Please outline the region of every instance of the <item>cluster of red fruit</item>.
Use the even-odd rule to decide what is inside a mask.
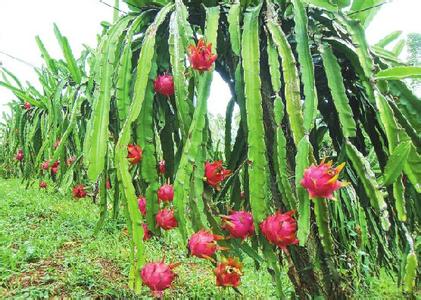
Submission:
[[[51,176],[55,176],[58,172],[59,171],[60,161],[58,160],[51,164],[51,167],[50,164],[50,160],[47,160],[42,163],[41,164],[41,171],[48,171],[50,168],[50,172]],[[66,160],[66,162],[67,166],[71,166],[75,160],[76,159],[73,155]],[[40,180],[39,186],[41,189],[45,189],[48,186],[46,182],[42,180],[41,182]]]
[[[313,165],[306,169],[301,183],[308,191],[311,198],[333,198],[333,192],[346,184],[337,180],[344,163],[333,169],[332,162],[326,163],[322,162],[318,165]],[[298,240],[296,236],[297,226],[296,220],[292,216],[295,211],[289,211],[284,213],[278,212],[268,217],[260,223],[260,229],[263,235],[269,242],[286,252],[288,246],[297,244]],[[153,295],[160,296],[164,290],[170,287],[176,275],[173,270],[176,265],[172,264],[168,265],[163,262],[147,263],[141,270],[142,281],[152,290]],[[223,236],[216,235],[208,230],[200,230],[192,235],[188,242],[189,253],[194,256],[214,261],[213,257],[217,251],[227,249],[218,245],[218,240],[224,240]],[[255,229],[252,214],[246,211],[233,211],[227,216],[222,216],[221,228],[229,232],[230,238],[238,238],[243,240],[254,234]],[[219,262],[214,270],[217,286],[224,286],[237,287],[241,283],[242,265],[237,259],[230,257]],[[231,172],[222,168],[222,162],[218,161],[213,163],[207,162],[205,168],[205,179],[207,183],[216,188]],[[157,218],[157,224],[162,221],[164,225],[158,225],[163,229],[176,227],[176,220],[173,215],[169,213],[169,217]],[[142,214],[146,214],[145,204],[147,200],[142,197],[139,201],[139,208]],[[149,232],[145,231],[145,237],[150,238]],[[169,194],[173,195],[172,186]],[[163,192],[160,197],[167,194]]]

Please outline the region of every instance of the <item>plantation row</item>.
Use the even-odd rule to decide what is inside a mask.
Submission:
[[[208,260],[213,267],[217,286],[230,287],[241,293],[242,260],[246,254],[271,273],[278,297],[286,297],[281,278],[288,276],[299,299],[320,296],[333,299],[347,298],[373,274],[384,268],[396,274],[405,293],[413,293],[417,271],[417,243],[415,239],[420,220],[421,164],[420,150],[421,102],[406,86],[402,79],[418,75],[419,68],[401,64],[398,51],[384,49],[400,36],[395,32],[370,48],[365,40],[364,29],[375,12],[365,1],[315,1],[311,0],[273,1],[155,1],[127,0],[131,13],[115,17],[113,25],[104,23],[97,50],[87,49],[76,61],[66,39],[55,26],[55,33],[63,50],[64,60],[52,59],[39,38],[36,38],[46,65],[36,70],[43,88],[24,87],[12,73],[4,69],[1,85],[13,91],[18,100],[12,103],[13,115],[2,129],[2,150],[0,158],[5,167],[4,175],[12,175],[17,160],[21,175],[28,185],[37,182],[42,190],[50,185],[61,194],[71,193],[76,200],[90,196],[102,207],[95,232],[100,230],[110,213],[114,219],[123,211],[131,241],[131,266],[128,286],[138,293],[143,282],[159,298],[173,283],[178,262],[165,263],[163,256],[146,263],[144,244],[154,235],[165,235],[167,230],[177,230],[179,239],[173,241],[187,246],[190,255]],[[207,109],[212,78],[214,71],[219,72],[232,91],[232,99],[227,107],[225,133],[211,133]],[[239,106],[240,120],[237,128],[233,116],[234,106]],[[281,271],[287,264],[288,274]]]

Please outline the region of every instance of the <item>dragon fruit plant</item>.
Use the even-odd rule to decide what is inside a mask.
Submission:
[[[126,0],[131,13],[120,16],[100,36],[98,48],[75,58],[67,41],[58,28],[54,30],[65,59],[54,59],[40,40],[36,38],[46,64],[37,73],[43,86],[39,90],[21,85],[7,72],[0,68],[0,86],[8,88],[16,95],[11,115],[0,129],[0,163],[29,183],[40,183],[48,173],[39,169],[45,159],[62,163],[54,168],[49,188],[81,198],[88,196],[85,187],[90,186],[89,195],[99,199],[100,212],[97,231],[110,215],[115,219],[123,211],[127,212],[132,257],[128,286],[141,294],[142,282],[158,296],[174,282],[172,268],[162,263],[146,263],[145,245],[152,234],[159,240],[161,235],[168,235],[187,246],[191,255],[212,260],[217,285],[240,289],[241,265],[235,258],[223,260],[222,255],[233,256],[233,249],[269,267],[278,299],[286,297],[282,284],[288,275],[298,298],[319,297],[341,299],[351,297],[356,284],[369,284],[362,274],[376,274],[383,268],[406,279],[405,290],[412,286],[416,264],[414,242],[421,213],[417,206],[421,185],[420,131],[421,117],[420,101],[402,79],[418,73],[417,69],[399,62],[399,46],[391,52],[390,43],[403,41],[396,32],[370,47],[366,40],[365,29],[382,1],[249,0],[239,1]],[[217,101],[209,96],[213,78],[217,71],[233,93],[226,107],[224,134],[211,132],[212,118],[207,109]],[[144,195],[146,201],[139,204],[137,195]],[[282,272],[286,260],[289,272]],[[107,181],[114,183],[107,190]],[[408,264],[410,268],[396,268]]]

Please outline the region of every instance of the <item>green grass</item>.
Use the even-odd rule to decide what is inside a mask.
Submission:
[[[123,217],[116,221],[109,221],[95,238],[93,234],[99,213],[97,206],[88,198],[76,201],[69,197],[63,197],[51,191],[45,192],[32,187],[26,190],[19,180],[0,180],[0,299],[17,299],[62,297],[75,299],[86,298],[119,298],[132,299],[137,297],[127,288],[129,264],[129,242]],[[164,255],[167,262],[182,262],[176,270],[178,276],[171,289],[166,292],[166,297],[179,299],[196,298],[238,299],[239,295],[231,289],[216,288],[211,262],[187,256],[186,248],[178,244],[175,232],[168,232],[162,238],[155,237],[146,243],[147,261],[161,260]],[[244,257],[244,273],[240,290],[245,299],[276,299],[275,292],[270,276],[263,265],[257,272],[251,259]],[[396,284],[396,280],[382,272],[380,279],[375,277],[367,279],[368,287],[362,288],[354,294],[354,299],[403,299],[402,294]],[[284,292],[289,295],[293,290],[284,270]],[[144,298],[150,295],[148,289],[144,288],[140,297]]]
[[[97,207],[88,198],[76,201],[68,197],[63,197],[56,193],[40,191],[36,188],[25,189],[19,180],[0,180],[0,299],[9,298],[18,299],[59,297],[82,298],[114,297],[119,298],[136,298],[127,287],[129,264],[129,238],[124,234],[126,226],[123,217],[115,222],[109,221],[95,238],[93,233],[99,214]],[[165,255],[166,262],[179,262],[183,263],[175,270],[178,276],[171,289],[165,295],[172,298],[239,298],[232,289],[224,289],[215,287],[212,262],[187,256],[187,249],[174,244],[174,233],[169,232],[165,237],[154,238],[146,243],[147,260],[160,260]],[[274,298],[274,290],[270,276],[263,268],[256,272],[252,260],[245,258],[245,267],[240,290],[246,298],[254,298],[263,299]],[[142,298],[151,295],[145,287],[141,293]],[[289,282],[285,276],[285,289],[290,291]]]

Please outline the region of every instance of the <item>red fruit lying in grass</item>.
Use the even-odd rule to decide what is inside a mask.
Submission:
[[[188,47],[189,60],[192,68],[197,70],[201,72],[210,70],[213,64],[217,58],[217,55],[212,53],[212,44],[207,45],[203,39],[200,39],[195,47],[193,44]]]
[[[24,157],[24,154],[22,149],[19,149],[17,152],[17,153],[15,157],[15,159],[19,161],[23,161]]]
[[[159,163],[158,169],[160,174],[163,175],[166,173],[166,164],[165,160],[161,160]]]
[[[47,183],[45,181],[41,181],[39,184],[39,188],[43,189],[47,188]]]
[[[31,104],[29,102],[25,102],[24,104],[24,108],[27,110],[31,109]]]
[[[58,170],[60,162],[58,161],[56,161],[52,164],[51,169],[51,173],[54,174],[54,175],[58,173]]]
[[[346,184],[337,180],[339,175],[345,164],[345,163],[340,164],[338,167],[334,168],[332,166],[332,162],[324,163],[323,161],[318,165],[313,165],[308,168],[304,171],[304,176],[301,181],[301,185],[308,191],[311,199],[320,198],[333,199],[333,193],[340,188]]]
[[[173,201],[174,195],[174,190],[172,185],[168,184],[163,184],[158,190],[158,199],[165,202],[169,202]]]
[[[142,159],[142,155],[143,151],[141,147],[137,145],[131,144],[129,144],[128,147],[128,155],[127,157],[129,161],[132,165],[138,164]]]
[[[162,209],[157,213],[156,218],[155,216],[157,226],[165,230],[169,230],[177,227],[178,225],[176,218],[174,216],[174,210],[166,209]]]
[[[226,170],[222,165],[222,161],[215,161],[211,163],[206,161],[205,165],[205,176],[204,178],[209,185],[215,188],[219,189],[220,187],[220,183],[224,180],[231,174],[231,170]]]
[[[242,273],[242,264],[232,257],[227,259],[223,259],[222,262],[218,263],[216,268],[215,268],[214,272],[216,276],[216,286],[233,287],[238,287],[240,284]]]
[[[150,288],[154,297],[162,297],[163,291],[170,287],[176,276],[173,270],[178,264],[172,264],[168,265],[163,262],[152,262],[144,265],[141,270],[141,278],[144,284]]]
[[[139,210],[143,216],[146,216],[146,198],[142,196],[139,196],[138,199],[138,206]]]
[[[78,198],[78,199],[83,198],[87,196],[87,194],[85,190],[85,187],[81,184],[79,184],[74,187],[72,191],[73,197]]]
[[[143,223],[142,225],[144,233],[143,237],[143,241],[147,241],[148,240],[152,237],[152,233],[149,229],[146,223]]]
[[[222,247],[218,246],[217,241],[223,239],[223,236],[213,235],[210,231],[204,230],[200,230],[191,236],[188,242],[188,246],[190,254],[197,257],[202,258],[210,259],[218,250],[222,250]]]
[[[246,211],[234,211],[228,216],[222,216],[222,228],[230,232],[231,237],[244,239],[250,236],[254,233],[254,229],[253,218],[251,213]]]
[[[266,218],[260,225],[260,229],[267,240],[272,244],[276,245],[283,250],[286,251],[288,245],[297,244],[298,242],[296,235],[297,227],[296,220],[292,216],[296,211],[289,211],[283,214],[279,212],[275,214]]]
[[[162,75],[158,75],[154,82],[154,88],[155,92],[168,97],[173,95],[174,93],[174,85],[173,76],[165,73]]]

